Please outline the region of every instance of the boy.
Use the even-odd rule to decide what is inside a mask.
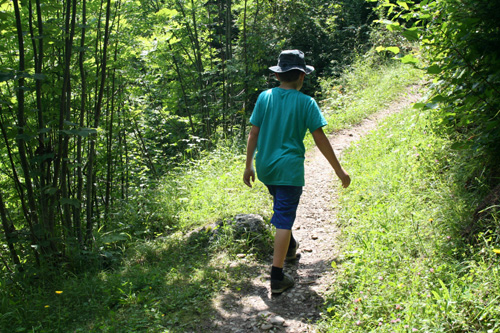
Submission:
[[[278,295],[295,284],[290,275],[283,272],[284,260],[295,260],[298,243],[293,237],[291,230],[296,216],[296,212],[304,184],[304,170],[305,148],[303,142],[307,129],[311,132],[318,148],[327,159],[342,182],[343,187],[349,187],[350,177],[343,169],[337,159],[328,139],[322,129],[327,123],[314,99],[300,92],[306,74],[310,74],[314,68],[305,64],[304,54],[298,50],[286,50],[279,55],[278,65],[269,68],[280,82],[280,86],[263,92],[259,96],[250,119],[252,126],[248,137],[246,163],[243,179],[247,186],[252,187],[251,181],[255,182],[255,172],[253,166],[253,157],[257,149],[256,166],[258,178],[266,185],[273,198],[273,215],[271,222],[276,228],[272,269],[271,270],[271,292]]]

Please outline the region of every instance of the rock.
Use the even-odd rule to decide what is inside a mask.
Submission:
[[[271,315],[272,314],[268,311],[262,311],[258,313],[258,316],[261,317],[267,317]]]
[[[243,239],[247,240],[249,238],[249,234],[252,235],[264,235],[266,230],[269,228],[269,224],[265,223],[263,217],[259,215],[255,214],[240,214],[231,219],[223,220],[218,221],[216,226],[205,231],[210,234],[210,239],[213,240],[223,235],[228,234],[228,228],[231,232],[231,236],[235,239]]]
[[[313,235],[312,234],[311,239],[315,240],[319,238],[318,237],[317,235]]]
[[[312,248],[304,248],[303,251],[306,252],[312,252],[313,251]]]
[[[266,323],[260,326],[261,330],[269,330],[274,327],[273,326],[273,325],[269,323]]]
[[[265,224],[262,216],[255,214],[240,214],[235,216],[234,221],[234,230],[238,233],[262,233],[265,229]]]
[[[276,317],[271,317],[269,321],[269,323],[273,324],[274,325],[283,325],[285,321],[285,319],[280,316],[274,316]]]
[[[238,256],[236,257],[241,258],[245,258],[246,256],[246,254],[240,253],[236,255]]]

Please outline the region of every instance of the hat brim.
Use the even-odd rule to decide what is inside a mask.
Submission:
[[[287,67],[283,68],[279,66],[275,66],[269,67],[269,70],[276,73],[282,73],[297,69],[305,73],[305,74],[309,74],[313,72],[315,70],[313,66],[307,65],[306,64],[305,68],[297,66]]]

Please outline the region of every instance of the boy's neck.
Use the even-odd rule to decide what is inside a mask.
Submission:
[[[288,90],[295,90],[300,91],[301,87],[302,88],[305,76],[305,73],[301,73],[299,78],[295,81],[291,82],[281,81],[278,73],[275,73],[276,76],[279,81],[280,79],[280,84],[279,88],[285,89]]]
[[[288,90],[300,90],[302,86],[301,82],[297,81],[293,81],[295,82],[281,82],[280,86],[278,87],[280,88]]]

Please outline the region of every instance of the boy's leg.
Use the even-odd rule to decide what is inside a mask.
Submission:
[[[299,202],[302,191],[302,187],[292,186],[272,186],[271,184],[268,188],[274,200],[273,208],[274,212],[271,222],[276,228],[274,247],[273,264],[271,272],[271,289],[272,293],[280,293],[294,285],[293,278],[289,275],[283,273],[283,266],[290,245],[291,233],[291,229],[295,220],[297,207]]]
[[[289,247],[291,232],[291,230],[285,229],[276,229],[276,233],[274,243],[273,266],[283,268],[285,258]]]

